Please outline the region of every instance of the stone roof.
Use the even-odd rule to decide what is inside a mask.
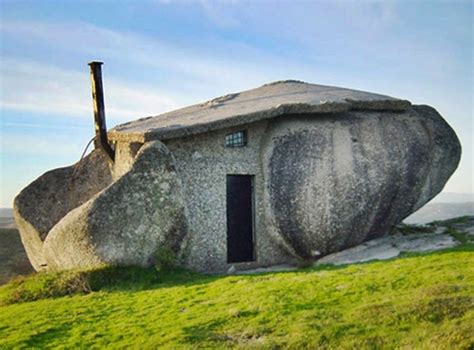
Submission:
[[[108,134],[110,139],[118,141],[141,142],[152,140],[163,140],[181,137],[249,123],[286,114],[329,113],[338,113],[350,110],[385,110],[399,112],[406,110],[411,105],[409,101],[397,99],[387,96],[343,88],[312,84],[291,80],[270,83],[257,88],[216,98],[212,100],[155,116],[140,119],[119,125],[110,130]]]

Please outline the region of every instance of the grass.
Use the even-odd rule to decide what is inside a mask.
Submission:
[[[474,245],[467,241],[456,248],[428,254],[411,254],[397,259],[338,267],[324,266],[293,271],[255,275],[206,276],[183,271],[160,273],[153,269],[123,268],[108,268],[86,271],[73,271],[55,274],[40,274],[15,280],[0,289],[0,348],[60,347],[59,348],[257,348],[271,349],[286,348],[351,349],[355,348],[376,349],[412,348],[431,349],[472,349],[474,345]]]

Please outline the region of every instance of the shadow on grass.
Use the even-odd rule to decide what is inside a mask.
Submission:
[[[19,276],[0,288],[0,305],[5,305],[22,302],[26,302],[77,294],[86,294],[99,291],[136,291],[171,287],[179,285],[194,285],[211,282],[219,277],[199,274],[184,270],[175,270],[167,272],[159,272],[155,268],[125,267],[107,267],[80,271],[72,270],[46,273],[42,272],[27,276]]]
[[[216,331],[228,322],[228,320],[224,318],[219,318],[204,324],[200,324],[188,327],[183,327],[185,342],[197,344],[196,345],[209,340],[218,342],[231,340],[224,335]]]
[[[289,271],[270,272],[248,275],[207,275],[191,272],[183,269],[166,272],[160,272],[153,268],[127,267],[106,267],[90,270],[76,271],[72,270],[52,273],[39,273],[24,277],[17,277],[5,286],[0,287],[0,305],[5,305],[22,302],[26,302],[49,298],[53,298],[70,295],[85,294],[100,291],[106,292],[117,291],[130,292],[168,288],[179,286],[193,286],[211,283],[224,278],[236,278],[255,279],[267,275],[277,275],[293,273],[313,273],[317,272],[343,270],[355,265],[366,265],[376,262],[380,264],[389,264],[398,259],[411,259],[423,256],[442,255],[457,252],[474,252],[474,244],[466,243],[458,246],[440,251],[415,253],[403,253],[401,256],[386,260],[370,261],[345,265],[323,265],[301,268]]]
[[[63,337],[67,335],[71,328],[70,326],[64,324],[59,326],[52,326],[44,330],[36,332],[26,339],[25,344],[27,348],[44,348],[51,344],[51,341],[58,338]]]

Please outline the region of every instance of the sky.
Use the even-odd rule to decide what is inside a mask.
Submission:
[[[384,94],[435,107],[455,130],[464,149],[460,166],[445,187],[444,192],[473,193],[473,46],[473,25],[474,1],[269,1],[169,1],[165,0],[143,1],[0,0],[0,207],[11,207],[14,196],[24,187],[47,170],[71,164],[79,159],[87,143],[94,135],[91,91],[88,62],[98,60],[104,62],[103,70],[107,123],[108,127],[131,120],[172,110],[229,93],[253,88],[275,80],[296,79],[318,84],[345,87]]]

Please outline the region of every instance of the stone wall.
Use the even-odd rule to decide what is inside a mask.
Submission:
[[[230,128],[189,137],[164,141],[172,152],[176,160],[177,169],[183,185],[189,225],[187,249],[185,253],[185,263],[189,268],[201,271],[224,271],[234,265],[237,269],[269,265],[292,261],[292,257],[288,256],[267,234],[264,210],[263,196],[264,182],[261,165],[261,141],[270,121],[258,122],[240,127]],[[226,227],[226,178],[228,174],[254,175],[254,191],[255,215],[254,229],[256,261],[252,263],[227,264]],[[239,130],[247,130],[248,145],[244,147],[225,148],[225,135]]]

